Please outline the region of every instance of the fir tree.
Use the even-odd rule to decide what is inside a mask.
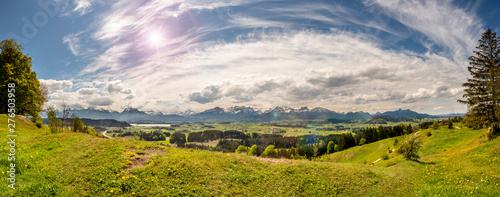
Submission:
[[[476,47],[477,51],[473,51],[475,55],[469,57],[470,63],[468,70],[473,78],[467,79],[466,83],[462,84],[465,92],[463,96],[464,100],[458,100],[458,102],[468,105],[468,111],[466,116],[468,121],[480,126],[485,125],[491,125],[498,122],[499,118],[499,110],[498,108],[500,96],[499,79],[500,81],[499,68],[499,52],[498,39],[495,32],[488,28],[482,35],[481,39],[479,41],[479,46]]]

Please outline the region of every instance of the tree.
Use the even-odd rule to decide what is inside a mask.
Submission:
[[[403,156],[410,160],[416,161],[419,157],[417,153],[419,148],[421,147],[421,143],[417,141],[416,142],[416,138],[412,138],[402,143],[398,150],[398,153],[403,154]]]
[[[327,154],[330,154],[335,152],[335,143],[333,141],[329,141],[328,145],[327,146]]]
[[[439,122],[440,121],[435,121],[432,126],[433,129],[438,129],[440,125]]]
[[[52,107],[48,107],[47,110],[46,110],[49,122],[49,126],[51,133],[58,133],[60,131],[59,127],[61,120],[60,121],[57,117],[57,111]]]
[[[448,129],[453,129],[453,125],[452,121],[448,121],[447,125]]]
[[[260,155],[260,150],[257,145],[252,145],[248,151],[248,155],[252,156],[256,156]]]
[[[463,96],[464,100],[458,100],[458,102],[468,105],[468,111],[466,115],[467,122],[477,125],[477,124],[488,126],[497,123],[499,119],[499,111],[500,87],[500,73],[499,67],[500,59],[499,40],[496,35],[489,27],[482,35],[481,39],[479,41],[479,46],[476,47],[477,51],[473,51],[474,55],[469,57],[470,60],[468,70],[472,77],[472,78],[467,79],[467,82],[462,84],[465,92]]]
[[[274,148],[274,145],[269,145],[264,151],[261,155],[264,157],[275,157],[273,156],[277,153],[276,152]]]
[[[170,143],[174,143],[178,146],[181,146],[185,144],[186,142],[186,138],[185,134],[176,132],[177,133],[172,134],[170,137]]]
[[[244,146],[245,145],[242,145],[238,146],[238,147],[235,152],[238,153],[246,153],[248,151],[248,147]]]
[[[62,126],[60,126],[64,129],[65,124],[66,126],[66,121],[70,116],[70,108],[68,104],[64,99],[61,105],[62,119]]]
[[[83,130],[85,127],[84,123],[81,120],[77,115],[74,119],[73,117],[72,126],[72,130],[75,132],[83,132]]]
[[[4,113],[7,112],[8,92],[8,84],[13,83],[15,84],[15,112],[19,115],[27,115],[31,116],[33,122],[37,123],[41,122],[41,118],[39,117],[39,113],[43,108],[44,103],[47,101],[47,95],[46,86],[41,88],[35,72],[31,71],[32,62],[31,58],[23,54],[23,47],[14,40],[12,39],[0,41],[0,112]]]

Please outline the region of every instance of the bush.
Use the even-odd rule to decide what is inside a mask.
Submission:
[[[43,124],[40,122],[36,122],[36,127],[38,128],[42,128]]]
[[[253,145],[253,147],[252,145],[248,151],[248,155],[253,156],[259,156],[260,154],[260,150],[257,145]]]
[[[366,143],[366,139],[365,138],[361,138],[359,142],[359,145],[364,145]]]
[[[389,158],[388,154],[384,154],[383,156],[382,154],[382,159],[384,160],[388,160]]]
[[[439,127],[440,126],[438,121],[435,121],[432,126],[433,129],[438,129]]]
[[[397,139],[395,139],[393,145],[395,146],[399,143]]]
[[[275,157],[273,156],[277,153],[276,152],[274,148],[274,145],[270,145],[263,151],[265,152],[262,152],[261,156],[266,157]]]
[[[248,151],[248,147],[244,146],[245,145],[242,145],[238,146],[238,147],[235,152],[238,153],[246,153]]]
[[[410,160],[412,160],[416,161],[419,157],[417,153],[419,148],[422,146],[420,142],[416,141],[415,137],[402,143],[398,150],[398,153],[403,154],[403,156]]]
[[[433,132],[429,131],[424,134],[428,137],[429,137],[433,134],[431,133]]]
[[[448,126],[447,124],[448,128],[449,129],[453,129],[454,128],[453,125],[452,121],[448,121]]]

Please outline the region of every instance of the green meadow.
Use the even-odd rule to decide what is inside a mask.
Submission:
[[[0,115],[0,139],[3,143],[0,153],[1,185],[0,196],[12,195],[17,196],[500,196],[500,166],[499,162],[500,148],[500,139],[488,141],[486,135],[487,130],[476,130],[466,129],[459,125],[460,129],[448,129],[444,128],[421,130],[411,134],[424,144],[418,153],[421,158],[418,162],[407,160],[396,152],[388,153],[411,136],[403,136],[386,139],[309,160],[295,160],[263,158],[234,153],[224,153],[162,146],[155,142],[131,140],[99,138],[82,133],[75,133],[70,131],[54,134],[46,126],[39,128],[16,117],[16,157],[15,190],[7,187],[10,183],[7,179],[10,162],[8,158],[7,115]],[[381,159],[374,163],[386,153],[389,159]],[[399,143],[395,145],[395,138]]]

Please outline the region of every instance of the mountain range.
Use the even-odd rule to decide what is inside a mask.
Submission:
[[[192,111],[188,111],[175,114],[166,114],[159,112],[145,112],[131,107],[127,108],[120,112],[103,109],[74,109],[70,111],[81,118],[98,119],[114,119],[119,121],[123,121],[139,123],[154,123],[177,122],[264,122],[281,120],[302,119],[308,120],[315,119],[361,120],[370,119],[376,116],[389,116],[394,118],[411,117],[431,118],[431,115],[419,113],[408,109],[405,110],[401,109],[380,113],[370,114],[362,111],[345,113],[332,111],[328,109],[319,107],[311,109],[304,107],[297,109],[285,106],[279,106],[265,110],[261,110],[250,107],[242,106],[236,106],[227,108],[216,107],[197,113]]]

